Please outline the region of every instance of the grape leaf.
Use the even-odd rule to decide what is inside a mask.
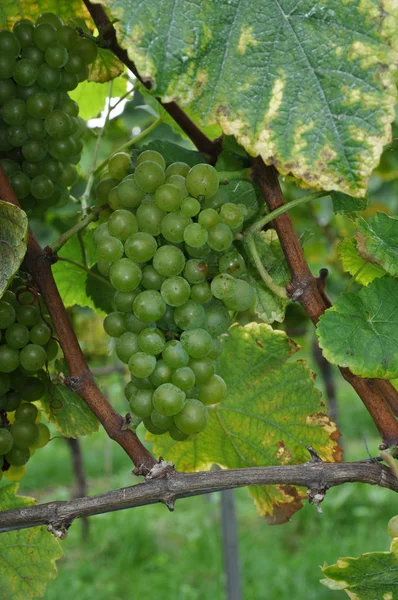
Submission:
[[[28,600],[32,598],[42,597],[48,584],[58,576],[55,561],[61,558],[63,554],[61,546],[52,534],[46,531],[45,527],[32,528],[2,533],[0,537],[0,569],[1,573],[0,588],[0,595],[3,600]],[[35,499],[23,496],[17,496],[18,484],[13,484],[0,487],[0,511],[26,507],[35,504]]]
[[[101,83],[106,82],[119,76],[123,73],[125,67],[123,63],[109,50],[103,48],[99,48],[97,57],[93,64],[91,65],[89,70],[88,81],[91,81]]]
[[[367,262],[359,256],[355,240],[347,237],[340,242],[337,247],[337,254],[343,265],[343,269],[351,274],[359,284],[366,286],[377,277],[382,277],[387,273],[380,266]]]
[[[336,591],[344,591],[353,600],[398,600],[397,588],[398,580],[398,538],[392,541],[390,552],[373,552],[365,553],[357,558],[347,557],[338,559],[337,564],[323,567],[322,572],[327,577],[320,582],[330,589]]]
[[[154,453],[172,461],[178,469],[185,471],[208,469],[215,463],[223,468],[237,468],[262,465],[293,464],[308,461],[307,445],[313,445],[325,461],[340,460],[340,450],[335,441],[339,436],[334,424],[328,418],[320,399],[320,392],[314,387],[314,376],[302,361],[293,362],[288,360],[298,347],[282,331],[274,331],[269,325],[252,323],[244,327],[236,325],[229,330],[220,359],[219,372],[228,385],[228,395],[224,401],[210,409],[209,425],[204,432],[185,442],[175,442],[167,435],[159,436],[147,435],[154,442]],[[301,500],[306,493],[291,486],[259,486],[249,489],[259,511],[271,523],[285,522],[301,505]]]
[[[150,142],[143,147],[142,150],[154,150],[160,152],[164,158],[167,166],[174,162],[184,162],[190,166],[205,162],[205,159],[202,153],[192,150],[190,150],[179,145],[168,141],[158,139]]]
[[[109,83],[97,83],[90,81],[84,81],[74,90],[69,92],[70,97],[79,104],[79,115],[86,120],[96,117],[104,110],[107,99],[109,95]],[[126,91],[127,80],[122,77],[119,77],[112,82],[112,97],[121,97]]]
[[[339,191],[355,196],[364,196],[370,174],[379,161],[383,145],[390,140],[396,95],[395,76],[395,54],[392,49],[398,31],[397,7],[388,0],[376,4],[370,0],[351,2],[300,0],[219,0],[215,2],[192,2],[188,0],[175,0],[171,3],[158,0],[144,3],[139,0],[100,0],[117,20],[115,25],[119,42],[135,63],[141,76],[152,80],[154,93],[166,102],[176,99],[200,117],[204,125],[219,123],[224,133],[235,135],[239,143],[253,156],[261,155],[267,164],[274,164],[282,174],[291,173],[311,187]]]
[[[330,195],[332,199],[333,203],[333,209],[335,213],[350,213],[364,210],[367,206],[367,198],[355,198],[346,194],[339,192],[331,192]]]
[[[7,202],[0,200],[0,256],[1,260],[0,265],[0,298],[4,292],[21,265],[26,252],[28,232],[28,220],[26,214],[18,207]]]
[[[76,18],[81,18],[86,20],[90,20],[90,15],[83,3],[79,0],[68,0],[68,2],[61,2],[58,0],[37,0],[33,2],[30,0],[20,0],[16,2],[13,0],[2,0],[0,7],[0,28],[5,28],[10,27],[18,20],[22,18],[28,18],[35,21],[42,12],[52,12],[60,16],[67,24]]]
[[[395,277],[398,277],[398,218],[389,216],[382,212],[377,212],[368,223],[360,217],[357,222],[358,230],[356,237],[359,255],[369,262],[376,263],[382,267],[386,272]]]
[[[46,385],[46,391],[40,402],[48,421],[54,424],[58,431],[64,436],[75,438],[84,435],[89,435],[98,430],[99,424],[97,418],[84,401],[75,393],[70,390],[67,386],[60,382],[54,383],[43,378],[43,380]],[[68,371],[65,361],[57,361],[57,370],[67,377]]]
[[[108,283],[103,276],[101,276],[96,266],[95,266],[90,269],[90,273],[86,280],[85,290],[87,295],[91,300],[97,312],[100,312],[108,314],[114,310],[114,305],[113,301],[115,292],[114,288],[110,285]]]
[[[325,357],[330,363],[349,368],[354,374],[364,377],[391,379],[398,377],[398,352],[397,348],[398,332],[398,280],[386,276],[376,279],[358,293],[344,293],[340,295],[332,307],[327,310],[321,317],[317,327],[319,342]]]

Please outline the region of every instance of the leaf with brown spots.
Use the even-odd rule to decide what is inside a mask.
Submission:
[[[276,331],[266,324],[252,323],[244,327],[236,325],[231,328],[224,342],[219,369],[228,386],[228,395],[224,401],[210,408],[209,425],[204,432],[185,442],[175,442],[168,435],[148,437],[153,441],[155,453],[173,461],[178,470],[189,471],[208,469],[215,463],[222,468],[239,468],[252,466],[302,463],[308,460],[307,444],[313,446],[324,461],[337,461],[341,459],[341,452],[336,442],[339,436],[335,426],[323,411],[320,394],[314,385],[314,375],[302,361],[289,361],[290,357],[297,351],[297,346],[281,331]],[[248,488],[259,511],[271,523],[286,522],[301,506],[301,500],[306,495],[294,486],[259,486]]]

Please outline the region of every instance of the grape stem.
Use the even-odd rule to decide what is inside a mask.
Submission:
[[[106,208],[108,208],[107,205],[104,205],[99,207],[90,207],[87,214],[77,223],[71,228],[62,234],[53,242],[48,246],[52,251],[54,255],[59,251],[68,240],[88,226],[92,222],[94,222],[98,219],[100,212]]]
[[[257,249],[253,235],[247,238],[247,244],[246,246],[250,253],[256,266],[258,272],[261,278],[265,284],[275,295],[284,300],[287,300],[288,298],[286,291],[283,287],[275,283],[265,268],[262,262]]]
[[[66,262],[75,266],[83,270],[89,275],[98,280],[105,285],[113,289],[113,288],[110,282],[99,274],[98,274],[94,272],[89,268],[71,259],[65,257],[59,256],[57,261]]]

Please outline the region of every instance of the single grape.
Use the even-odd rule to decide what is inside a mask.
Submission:
[[[116,312],[109,313],[104,320],[103,326],[105,331],[109,336],[117,338],[121,336],[126,330],[126,317],[125,313],[114,311]]]
[[[187,366],[189,362],[189,354],[180,341],[172,340],[167,343],[165,348],[162,353],[162,357],[166,365],[173,369],[176,369],[182,367]]]
[[[66,113],[71,117],[78,117],[79,111],[79,106],[77,102],[67,96],[63,97],[59,103],[59,109]],[[72,121],[75,127],[75,132],[80,132],[79,120],[77,119]]]
[[[182,213],[178,212],[176,213],[169,213],[162,219],[161,224],[161,233],[166,240],[173,243],[180,243],[184,241],[184,232],[186,227],[191,223],[191,218],[184,216]]]
[[[145,419],[144,418],[143,423],[146,429],[151,433],[155,435],[161,435],[165,433],[165,430],[161,429],[160,429],[154,425],[150,417],[149,417]]]
[[[176,187],[167,183],[162,185],[161,185],[156,189],[155,196],[155,201],[157,206],[162,210],[166,212],[172,212],[178,210],[181,204],[183,199],[182,192]]]
[[[134,333],[129,331],[125,331],[116,341],[115,350],[116,354],[121,361],[126,364],[128,363],[131,356],[140,350],[138,343],[138,335]]]
[[[46,132],[45,130],[43,120],[31,117],[28,117],[25,126],[27,135],[31,138],[40,141],[44,140],[46,136]],[[35,172],[33,176],[34,176],[40,173]],[[45,172],[44,174],[49,175]]]
[[[56,109],[49,113],[46,117],[44,122],[46,131],[49,136],[56,139],[60,139],[64,138],[70,134],[72,129],[72,124],[71,117],[66,113],[58,109]]]
[[[62,45],[57,43],[46,48],[45,53],[45,60],[48,65],[53,68],[60,68],[64,67],[68,63],[69,55],[67,49]]]
[[[159,329],[153,328],[146,328],[139,334],[138,339],[138,344],[141,350],[142,351],[155,356],[161,353],[164,349],[166,344],[166,340],[164,335]]]
[[[175,322],[180,329],[184,330],[195,329],[205,324],[206,319],[205,315],[205,311],[202,305],[196,303],[192,300],[188,300],[186,303],[178,307],[174,311],[174,318]]]
[[[39,67],[44,61],[44,52],[37,47],[32,43],[32,44],[27,46],[23,48],[21,55],[21,58],[25,58],[31,60],[36,63]]]
[[[160,293],[154,290],[145,290],[136,297],[133,303],[133,310],[136,317],[142,321],[148,323],[161,319],[166,310],[166,305]]]
[[[99,260],[97,263],[98,272],[104,276],[108,277],[109,275],[110,268],[112,263],[107,262],[103,260]]]
[[[180,209],[182,214],[187,217],[193,217],[200,213],[201,206],[197,199],[196,199],[192,197],[188,196],[182,202]]]
[[[161,385],[154,391],[152,400],[155,410],[165,416],[173,416],[180,412],[184,405],[185,397],[185,393],[173,384],[169,383],[166,383]]]
[[[184,441],[188,439],[189,437],[188,435],[183,433],[178,429],[174,423],[173,424],[169,429],[168,432],[172,439],[176,441]]]
[[[253,304],[255,300],[255,294],[254,290],[249,283],[240,279],[237,279],[234,294],[232,297],[228,296],[227,298],[223,299],[224,304],[226,305],[229,310],[238,311],[244,311],[249,309]]]
[[[189,259],[186,263],[184,268],[183,275],[186,280],[191,284],[195,284],[204,282],[208,274],[208,265],[204,261],[196,259]]]
[[[21,365],[25,370],[35,372],[42,368],[46,363],[47,359],[47,355],[45,350],[43,347],[36,344],[32,344],[30,343],[23,348],[20,353],[20,361]]]
[[[140,189],[133,178],[127,178],[121,181],[117,187],[117,196],[121,205],[126,208],[136,208],[140,205],[143,198],[146,193]]]
[[[0,54],[0,77],[2,80],[6,80],[11,77],[16,64],[15,58],[9,55]]]
[[[137,210],[136,214],[139,230],[150,234],[157,237],[161,232],[161,225],[163,218],[167,213],[159,208],[156,204],[154,200],[152,200],[141,203]]]
[[[195,359],[191,358],[188,365],[195,374],[195,380],[197,385],[201,386],[207,381],[214,375],[215,369],[213,361],[207,357]]]
[[[39,70],[37,79],[37,83],[43,88],[48,91],[52,91],[56,89],[59,85],[61,80],[61,74],[59,69],[52,68],[48,64],[44,63],[39,66]]]
[[[57,42],[57,30],[51,25],[47,23],[41,23],[34,28],[33,35],[33,39],[36,46],[43,51],[45,51],[47,47],[51,46]]]
[[[181,335],[180,340],[182,344],[188,353],[192,358],[202,358],[206,357],[209,352],[211,348],[212,339],[210,334],[205,330],[201,328],[185,330]]]
[[[5,458],[10,465],[14,467],[20,467],[28,462],[30,456],[30,452],[28,448],[20,448],[14,445],[9,452],[5,454]]]
[[[217,252],[223,252],[227,250],[231,246],[233,239],[233,234],[230,228],[224,223],[219,223],[208,230],[208,240],[207,242],[209,247]]]
[[[138,164],[134,175],[135,181],[138,187],[147,193],[153,193],[158,187],[164,183],[165,179],[165,173],[161,166],[157,163],[150,161],[145,161]]]
[[[141,152],[137,159],[137,165],[141,164],[141,163],[150,161],[153,162],[157,163],[162,169],[163,170],[165,169],[166,165],[165,161],[163,157],[159,152],[150,150],[146,150],[142,152]]]
[[[212,280],[211,285],[211,290],[214,296],[219,299],[223,300],[227,298],[232,298],[235,294],[236,287],[237,281],[234,277],[226,273],[223,273],[218,275]]]
[[[21,403],[18,407],[15,412],[15,420],[22,420],[35,421],[38,415],[38,411],[37,407],[33,404],[24,402],[26,403]]]
[[[153,409],[152,401],[153,391],[144,389],[142,390],[137,389],[129,398],[129,405],[132,412],[139,417],[146,418],[150,416]]]
[[[27,115],[26,104],[23,100],[14,98],[9,100],[3,105],[2,109],[1,114],[3,121],[9,125],[17,125],[22,124],[25,122]]]
[[[29,341],[29,329],[24,325],[20,323],[14,323],[8,327],[5,333],[5,340],[9,347],[15,349],[20,349],[27,345]]]
[[[194,248],[199,248],[206,244],[208,237],[208,232],[203,226],[198,223],[190,223],[186,228],[184,232],[184,241],[190,246]]]
[[[138,295],[139,291],[138,290],[134,290],[130,292],[124,292],[116,291],[113,299],[116,310],[123,312],[128,313],[132,311],[132,305],[134,298]]]
[[[107,223],[103,223],[94,229],[93,233],[93,237],[95,245],[96,245],[100,244],[103,240],[108,239],[112,236],[110,235],[109,231]]]
[[[182,193],[182,197],[185,198],[188,196],[188,192],[186,186],[186,182],[185,177],[183,177],[179,175],[173,175],[167,178],[167,184],[173,185],[173,186],[178,188],[181,192]]]
[[[131,375],[131,381],[130,383],[138,389],[149,389],[153,391],[154,387],[150,381],[149,377],[138,378],[133,375]]]
[[[154,269],[152,265],[147,265],[142,271],[142,275],[141,284],[144,289],[149,290],[153,290],[160,291],[161,287],[166,278],[161,275]]]
[[[8,128],[8,140],[10,144],[14,147],[18,147],[22,146],[27,139],[27,134],[25,125],[13,125]]]
[[[139,333],[148,326],[148,323],[146,323],[137,318],[134,314],[130,313],[127,313],[125,322],[127,331],[130,331],[134,333]]]
[[[78,34],[75,28],[68,26],[64,25],[58,29],[58,35],[59,43],[66,47],[69,50],[76,49],[76,44],[79,38]]]
[[[208,198],[212,197],[218,190],[219,184],[217,171],[211,165],[205,164],[198,164],[192,167],[186,177],[186,184],[189,194],[197,198],[201,196]]]
[[[174,276],[166,279],[162,284],[160,290],[162,297],[166,303],[170,306],[177,307],[182,305],[186,303],[189,298],[190,294],[190,286],[188,282],[183,278],[179,276]]]
[[[54,185],[51,179],[44,175],[38,175],[32,179],[31,184],[31,194],[36,198],[40,200],[44,200],[48,198],[53,194],[54,190]]]
[[[192,369],[188,366],[182,367],[175,370],[172,376],[172,384],[184,391],[187,391],[195,385],[195,375]]]
[[[180,274],[185,265],[185,258],[183,252],[175,246],[165,245],[158,249],[153,258],[153,266],[158,273],[166,277],[170,277]]]
[[[173,369],[166,364],[163,360],[158,360],[156,364],[155,368],[153,372],[150,376],[150,380],[152,384],[156,387],[158,387],[164,383],[170,382],[173,374]]]
[[[33,85],[36,81],[38,76],[38,68],[37,64],[33,60],[22,58],[18,60],[13,70],[13,78],[16,83],[23,86],[29,86]]]
[[[205,307],[206,323],[205,328],[210,334],[214,338],[219,336],[227,331],[231,323],[231,319],[228,312],[224,306],[215,304]]]
[[[191,297],[192,301],[198,304],[205,304],[209,302],[213,297],[210,286],[207,282],[201,282],[203,283],[193,285],[191,289]]]
[[[233,250],[220,257],[219,262],[219,269],[220,273],[225,273],[238,277],[246,273],[246,267],[244,259],[237,251]]]
[[[14,322],[16,317],[16,313],[14,307],[10,304],[4,300],[0,300],[0,329],[6,329],[11,326]]]
[[[36,440],[31,446],[32,448],[37,449],[41,448],[45,446],[46,446],[50,439],[51,435],[51,433],[48,427],[44,424],[40,423],[36,423],[36,427],[38,431],[38,436]]]
[[[183,433],[189,435],[201,432],[206,428],[208,421],[208,411],[205,405],[200,401],[196,399],[187,399],[183,408],[174,418],[174,422],[177,428]]]
[[[96,188],[95,192],[96,198],[96,204],[106,204],[108,201],[108,197],[111,190],[118,184],[118,180],[112,178],[106,177],[100,181]]]
[[[130,166],[130,154],[123,152],[118,152],[110,157],[108,164],[108,169],[111,176],[117,179],[122,180],[124,177],[127,171]]]
[[[46,347],[47,357],[48,362],[51,362],[57,358],[59,350],[59,346],[57,340],[53,339],[51,339],[47,345]]]
[[[112,264],[109,272],[109,276],[111,283],[116,290],[127,292],[131,291],[137,288],[141,280],[142,274],[140,267],[135,263],[126,258],[121,258]]]
[[[35,423],[29,420],[18,420],[12,424],[10,428],[10,432],[13,438],[14,445],[20,449],[27,448],[36,442],[38,437],[38,431],[37,427]]]
[[[15,23],[13,27],[13,32],[16,36],[20,44],[21,48],[32,45],[33,43],[33,37],[34,23],[27,19],[21,19]]]
[[[20,54],[21,46],[17,36],[13,33],[5,30],[1,30],[0,33],[0,53],[12,57],[16,58]]]
[[[30,339],[32,343],[37,345],[44,346],[48,343],[52,335],[52,331],[44,322],[34,325],[30,331]]]
[[[126,241],[124,246],[124,250],[128,258],[132,260],[140,263],[149,261],[155,255],[157,248],[157,243],[155,238],[151,234],[144,232],[138,232],[129,236]]]
[[[13,438],[9,430],[1,426],[0,431],[0,454],[3,455],[8,453],[11,449],[13,445]]]
[[[166,177],[169,177],[173,175],[179,175],[185,178],[191,168],[186,163],[180,162],[176,162],[174,163],[170,164],[165,171]]]
[[[108,228],[111,235],[116,237],[122,241],[126,241],[129,236],[138,232],[138,227],[137,220],[134,214],[129,211],[124,209],[120,209],[113,212],[109,219],[108,224]]]
[[[0,79],[0,107],[16,95],[16,86],[14,82],[10,79]],[[2,73],[1,60],[5,58],[7,61],[7,57],[0,57],[0,77]]]
[[[83,57],[84,60],[87,65],[94,62],[98,54],[98,47],[96,43],[92,40],[87,38],[78,37],[77,40],[75,49],[76,53]]]
[[[17,305],[17,301],[15,293],[10,290],[6,290],[1,298],[1,300],[7,302],[7,303],[12,305],[14,308],[15,309]]]
[[[167,431],[174,421],[172,416],[167,416],[163,415],[154,409],[151,414],[150,418],[154,426],[163,431]]]
[[[9,346],[5,344],[0,346],[0,372],[5,373],[10,373],[16,369],[19,365],[20,359],[18,350],[9,347]]]
[[[78,54],[70,50],[68,59],[65,65],[65,72],[73,74],[77,74],[82,70],[85,65],[85,63],[82,57]]]
[[[213,375],[200,387],[199,400],[207,405],[219,403],[221,401],[226,397],[227,391],[227,387],[225,381],[221,377],[217,375]]]
[[[49,24],[57,30],[58,30],[63,26],[63,22],[61,18],[57,15],[53,13],[49,12],[45,12],[40,15],[36,21],[36,26],[45,23]]]
[[[128,362],[128,366],[131,373],[138,378],[142,378],[150,376],[153,371],[154,371],[156,363],[156,357],[152,355],[148,354],[144,352],[135,352],[130,358]]]
[[[76,182],[78,178],[78,174],[75,165],[68,163],[63,165],[63,169],[61,173],[59,181],[61,185],[68,187],[73,186]]]
[[[46,155],[47,151],[47,147],[45,143],[41,141],[33,139],[29,139],[22,145],[22,153],[25,159],[32,162],[38,162],[44,159]]]

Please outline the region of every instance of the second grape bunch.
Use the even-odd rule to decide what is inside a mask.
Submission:
[[[130,158],[125,154],[114,155],[109,164],[109,174],[99,184],[96,191],[98,204],[107,202],[113,210],[108,220],[95,228],[94,235],[100,273],[108,278],[115,289],[114,302],[115,310],[105,318],[104,327],[107,334],[116,339],[115,347],[118,358],[128,365],[132,377],[125,390],[132,414],[143,421],[147,430],[155,434],[169,433],[174,440],[183,441],[205,429],[208,421],[208,406],[219,403],[227,394],[226,382],[217,374],[217,361],[222,351],[220,336],[228,330],[233,312],[247,310],[253,305],[255,297],[253,289],[244,279],[247,271],[244,259],[234,246],[234,235],[241,230],[245,216],[245,207],[227,201],[219,189],[218,172],[210,165],[203,163],[190,167],[180,161],[167,166],[162,154],[148,149],[138,156],[135,172],[126,175]]]

